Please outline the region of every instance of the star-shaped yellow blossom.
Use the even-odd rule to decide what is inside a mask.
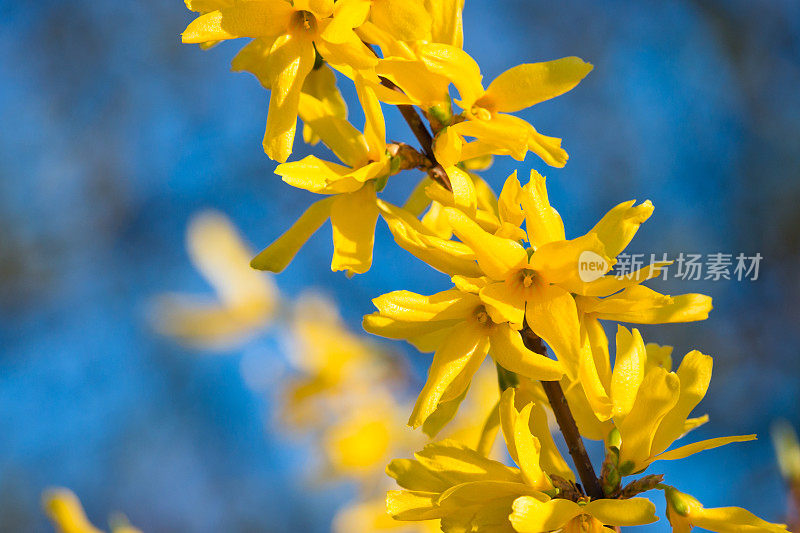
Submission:
[[[560,379],[564,371],[561,363],[529,350],[523,344],[520,335],[506,322],[493,320],[478,296],[452,289],[429,296],[406,291],[395,291],[372,300],[379,311],[364,318],[364,327],[369,332],[386,337],[407,340],[423,351],[435,351],[426,383],[419,396],[409,421],[411,427],[418,427],[434,412],[439,404],[457,398],[468,388],[472,377],[488,353],[504,368],[532,379],[553,380]]]
[[[369,14],[370,2],[366,0],[303,0],[268,0],[224,1],[210,1],[194,7],[203,13],[190,23],[182,35],[183,43],[204,43],[243,37],[254,38],[261,41],[255,47],[268,50],[265,60],[264,72],[271,94],[267,124],[263,145],[267,155],[280,162],[285,162],[291,154],[301,91],[305,80],[315,65],[317,52],[329,63],[357,69],[372,67],[378,60],[362,42],[353,30],[362,24]]]
[[[300,112],[305,124],[311,128],[345,165],[329,162],[311,155],[299,161],[281,164],[275,171],[287,184],[329,197],[313,204],[290,229],[252,260],[252,266],[257,269],[279,272],[284,269],[302,246],[325,221],[331,219],[334,250],[331,266],[333,271],[345,270],[349,273],[365,273],[371,266],[375,227],[379,213],[376,203],[378,188],[383,186],[378,181],[398,171],[392,164],[392,159],[386,150],[385,129],[381,107],[372,90],[357,79],[356,86],[366,117],[364,132],[360,132],[347,121],[330,113],[328,107],[312,96],[304,94]]]
[[[407,521],[441,519],[442,530],[446,533],[461,531],[513,531],[508,518],[511,513],[514,500],[522,496],[529,496],[540,501],[549,501],[555,489],[541,458],[557,456],[559,461],[564,463],[548,434],[543,440],[532,433],[532,428],[547,427],[534,424],[531,418],[533,403],[517,409],[514,399],[514,389],[504,391],[500,404],[500,416],[506,447],[519,468],[510,467],[488,458],[473,449],[451,440],[446,440],[430,444],[416,454],[414,459],[396,459],[389,464],[386,471],[404,490],[390,491],[387,496],[387,509],[396,520]]]
[[[188,251],[193,265],[215,290],[215,297],[211,298],[180,294],[165,294],[155,299],[152,321],[158,331],[195,347],[215,349],[227,349],[241,345],[263,330],[271,322],[278,303],[278,291],[272,279],[251,269],[249,263],[252,253],[230,221],[220,213],[207,211],[193,217],[189,225],[186,238]]]
[[[77,496],[70,490],[61,488],[46,490],[42,497],[42,503],[45,511],[56,529],[57,533],[102,533],[102,531],[94,526],[89,521]],[[115,516],[112,522],[111,533],[142,533],[139,529],[132,527],[123,516]]]
[[[521,161],[529,150],[534,152],[550,165],[560,167],[566,163],[567,155],[561,147],[561,139],[541,135],[527,122],[511,114],[570,91],[587,75],[593,67],[575,56],[547,62],[520,65],[502,73],[484,90],[480,69],[475,61],[459,47],[442,43],[419,42],[401,55],[384,57],[375,68],[376,73],[391,80],[403,90],[410,102],[422,108],[425,112],[452,127],[463,143],[459,150],[459,161],[490,154],[507,155]],[[463,110],[456,121],[453,116],[448,88],[452,82],[461,97],[456,103]],[[473,142],[464,143],[463,138],[473,138]],[[390,94],[388,103],[397,103]]]
[[[720,533],[738,533],[749,532],[778,533],[788,531],[787,526],[783,524],[770,523],[739,507],[704,508],[700,502],[690,495],[681,492],[673,487],[665,486],[664,490],[667,504],[667,515],[674,533],[690,533],[695,526],[710,531]]]
[[[585,502],[576,502],[565,499],[554,499],[546,501],[524,495],[513,502],[513,512],[509,518],[515,532],[522,533],[545,533],[559,531],[565,533],[604,533],[614,531],[614,528],[605,526],[633,526],[649,524],[657,521],[654,504],[645,498],[615,499],[602,499]]]
[[[756,435],[733,436],[708,439],[667,451],[674,442],[695,428],[707,421],[707,417],[689,418],[692,411],[704,397],[710,382],[713,362],[711,357],[694,350],[685,355],[677,370],[672,373],[670,351],[654,345],[646,346],[638,330],[630,331],[619,325],[616,337],[616,357],[614,367],[609,379],[597,381],[585,375],[580,381],[592,410],[591,415],[579,408],[573,410],[583,432],[593,438],[614,428],[618,429],[621,442],[619,449],[619,471],[623,475],[644,471],[653,461],[681,459],[698,452],[735,442],[754,440]]]

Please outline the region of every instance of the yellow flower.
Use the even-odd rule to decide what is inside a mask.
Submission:
[[[603,526],[632,526],[649,524],[657,521],[654,504],[645,498],[615,499],[603,499],[578,503],[565,499],[553,499],[545,502],[527,495],[514,500],[513,511],[509,518],[515,531],[522,533],[543,533],[560,530],[564,533],[600,533],[614,530]]]
[[[566,163],[567,155],[560,146],[562,140],[541,135],[528,122],[509,114],[561,95],[575,87],[593,67],[575,56],[547,62],[519,65],[501,74],[484,90],[480,68],[474,60],[458,46],[443,43],[419,42],[402,54],[381,59],[375,69],[376,73],[391,80],[403,90],[413,104],[420,106],[426,113],[452,125],[454,135],[476,139],[460,148],[460,161],[490,154],[507,155],[521,161],[530,149],[550,165],[560,167]],[[456,102],[463,111],[458,120],[452,120],[451,104],[448,88],[451,83],[458,89],[460,100]]]
[[[594,414],[600,422],[611,420],[619,432],[622,442],[619,448],[619,469],[622,476],[643,471],[654,461],[681,459],[698,452],[735,442],[754,440],[756,435],[733,436],[709,439],[666,451],[677,440],[706,421],[707,417],[690,419],[689,415],[704,397],[710,382],[712,370],[712,358],[695,350],[686,354],[677,370],[672,373],[670,353],[654,345],[646,347],[638,330],[630,331],[619,325],[616,340],[616,356],[614,368],[609,379],[600,381],[597,387],[592,387],[596,379],[582,379],[580,382],[594,410]]]
[[[155,302],[153,318],[155,327],[163,334],[174,337],[195,347],[223,349],[237,346],[252,338],[270,322],[277,306],[278,292],[272,279],[252,270],[249,266],[249,260],[252,255],[232,224],[224,215],[209,210],[193,217],[187,230],[187,246],[190,258],[194,266],[215,290],[215,299],[179,294],[169,294],[158,297]]]
[[[300,112],[305,123],[346,165],[328,162],[311,155],[299,161],[279,165],[275,171],[287,184],[329,197],[311,205],[295,224],[278,239],[254,258],[251,264],[255,269],[279,272],[283,270],[313,233],[327,220],[331,220],[334,250],[331,266],[333,271],[345,270],[350,274],[367,272],[371,266],[375,226],[378,218],[377,191],[383,185],[377,182],[397,171],[386,151],[384,122],[380,105],[372,89],[364,85],[358,77],[356,86],[366,117],[364,132],[359,132],[347,121],[330,113],[329,107],[312,96],[303,94],[303,105]]]
[[[540,465],[540,458],[545,455],[544,444],[549,440],[541,440],[532,434],[531,427],[536,427],[531,420],[532,403],[518,411],[515,406],[513,388],[504,393],[500,406],[500,417],[503,422],[502,429],[509,452],[519,466],[514,468],[487,458],[476,451],[455,441],[446,440],[430,444],[415,455],[415,459],[396,459],[389,464],[387,471],[405,490],[390,491],[387,496],[387,509],[395,519],[405,521],[440,519],[444,533],[466,531],[513,531],[508,519],[514,500],[523,495],[547,502],[550,498],[545,492],[555,489],[549,477]],[[547,454],[558,453],[554,446]]]
[[[665,486],[664,490],[667,503],[667,515],[674,533],[690,533],[693,527],[699,527],[716,533],[773,532],[787,532],[787,525],[771,523],[761,519],[744,509],[739,507],[705,508],[696,499],[669,486]]]
[[[560,379],[564,372],[561,363],[529,350],[523,345],[520,335],[504,321],[495,322],[480,299],[475,295],[453,289],[426,296],[407,291],[395,291],[372,300],[379,311],[364,318],[364,327],[368,332],[391,338],[406,339],[422,351],[435,351],[426,383],[419,396],[409,421],[409,426],[418,427],[434,412],[439,404],[459,397],[468,387],[473,376],[489,352],[500,365],[513,372],[536,379],[551,380]]]
[[[102,533],[102,531],[92,525],[87,518],[79,500],[75,494],[67,489],[59,488],[45,491],[42,498],[43,506],[48,516],[59,533]],[[129,525],[123,517],[119,517],[114,520],[111,529],[112,533],[141,533],[139,530]]]
[[[334,306],[328,301],[318,296],[306,295],[297,302],[291,326],[291,331],[294,343],[290,355],[290,360],[300,375],[289,381],[285,391],[284,420],[294,426],[305,427],[322,424],[330,417],[338,417],[349,408],[350,396],[356,395],[360,398],[369,392],[372,384],[381,382],[389,376],[391,371],[386,354],[346,328]]]
[[[262,41],[257,46],[268,49],[265,70],[272,93],[263,145],[267,155],[280,162],[286,161],[291,153],[296,126],[297,111],[302,87],[316,60],[315,49],[328,62],[355,68],[369,68],[378,61],[352,30],[363,23],[369,13],[370,3],[365,0],[302,0],[251,0],[209,2],[204,6],[203,13],[190,23],[182,35],[183,43],[204,43],[249,36]]]

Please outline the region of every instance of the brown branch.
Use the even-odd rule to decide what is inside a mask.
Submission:
[[[569,452],[572,458],[586,494],[593,499],[600,499],[604,497],[604,493],[584,445],[576,424],[567,402],[559,381],[543,381],[541,382],[558,424],[567,444]],[[524,345],[530,350],[546,356],[546,348],[542,340],[525,324],[521,333]]]

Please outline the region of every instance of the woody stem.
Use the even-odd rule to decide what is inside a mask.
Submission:
[[[542,385],[561,431],[565,440],[586,494],[593,499],[599,499],[604,497],[604,493],[582,440],[575,421],[565,397],[562,387],[558,381],[541,381]],[[546,356],[546,348],[542,340],[525,324],[521,334],[525,346],[530,350]]]

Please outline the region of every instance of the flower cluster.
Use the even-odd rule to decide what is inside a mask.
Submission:
[[[656,262],[623,276],[611,274],[614,264],[654,209],[650,202],[620,202],[583,235],[568,238],[562,219],[549,200],[544,177],[533,171],[522,182],[514,171],[497,194],[477,172],[488,169],[494,156],[508,156],[522,163],[530,151],[548,165],[561,168],[568,160],[560,139],[543,135],[515,113],[573,90],[593,67],[577,57],[513,66],[485,85],[478,64],[463,48],[461,0],[185,0],[198,15],[183,32],[183,42],[209,46],[235,37],[252,39],[233,60],[234,70],[251,72],[270,93],[264,152],[279,163],[276,172],[288,185],[323,195],[279,238],[251,260],[254,269],[283,271],[311,235],[330,219],[333,232],[332,270],[354,275],[371,269],[376,221],[383,219],[400,247],[450,278],[448,286],[432,296],[397,290],[374,299],[377,311],[363,318],[367,332],[406,341],[433,356],[426,381],[410,414],[409,424],[433,438],[448,430],[488,354],[497,366],[501,392],[475,443],[444,438],[428,444],[411,459],[395,459],[386,470],[402,489],[388,492],[387,511],[395,520],[425,523],[437,519],[443,532],[507,532],[594,531],[656,522],[655,505],[640,493],[662,490],[673,531],[689,531],[694,525],[715,531],[786,531],[786,526],[768,523],[737,507],[708,509],[668,484],[650,465],[756,436],[723,437],[672,447],[674,443],[709,419],[691,414],[708,391],[713,358],[695,350],[688,353],[673,372],[671,348],[645,343],[639,331],[618,326],[612,351],[604,323],[660,324],[704,320],[711,309],[711,298],[700,294],[664,295],[644,285],[668,263]],[[395,420],[382,409],[380,382],[371,375],[356,384],[343,378],[370,367],[357,348],[327,332],[305,333],[314,347],[300,363],[311,376],[295,388],[293,410],[301,414],[309,397],[341,390],[364,391],[369,405],[359,404],[352,425],[324,439],[338,469],[367,467],[400,439],[398,431],[369,422]],[[218,290],[222,303],[196,316],[185,312],[166,329],[193,332],[209,314],[227,325],[222,332],[261,323],[271,312],[269,289],[239,270],[227,272],[233,278],[218,283],[213,262],[203,270]],[[393,177],[409,169],[426,173],[404,206],[393,205],[382,196]],[[421,147],[387,141],[383,105],[397,105]],[[333,162],[313,155],[290,162],[298,117],[303,121],[303,139],[312,145],[320,141],[338,158]],[[351,81],[364,115],[363,127],[353,126],[336,82]],[[603,440],[606,454],[598,477],[583,446],[583,439]],[[573,458],[574,471],[559,453],[547,418],[555,419]],[[500,431],[515,468],[488,454]],[[588,280],[579,270],[587,255],[600,269]]]

